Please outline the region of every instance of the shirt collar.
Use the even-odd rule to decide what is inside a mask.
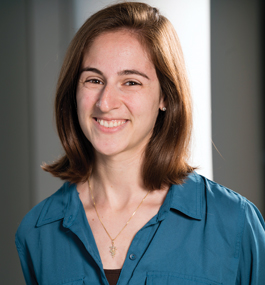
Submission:
[[[185,179],[183,184],[177,185],[172,185],[169,190],[168,194],[160,210],[158,215],[158,219],[161,220],[165,218],[165,216],[170,209],[174,209],[181,212],[186,215],[194,219],[201,220],[202,218],[202,199],[203,191],[204,187],[203,178],[195,172],[193,172]]]
[[[202,177],[195,172],[194,172],[185,179],[184,184],[178,185],[172,185],[170,188],[166,198],[158,213],[158,220],[162,220],[170,209],[175,209],[192,218],[195,219],[201,220],[202,216],[202,197],[204,185]],[[69,228],[75,220],[81,204],[75,184],[71,184],[67,181],[57,192],[47,199],[45,204],[42,210],[36,225],[38,227],[51,223],[58,220],[63,219],[63,223],[64,227]]]
[[[45,203],[38,220],[36,226],[39,227],[56,221],[62,219],[64,220],[63,225],[68,228],[72,224],[75,219],[79,209],[81,205],[81,202],[78,196],[78,192],[76,190],[76,185],[66,182],[59,190],[46,200],[46,203]]]

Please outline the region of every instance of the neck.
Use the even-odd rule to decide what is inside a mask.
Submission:
[[[148,191],[144,188],[141,172],[141,166],[142,162],[141,155],[136,155],[133,157],[128,158],[106,157],[98,156],[96,166],[91,175],[90,180],[91,187],[93,191],[97,203],[108,203],[110,207],[116,208],[122,205],[126,205],[126,201],[127,202],[135,197],[139,199],[139,195],[141,196]]]

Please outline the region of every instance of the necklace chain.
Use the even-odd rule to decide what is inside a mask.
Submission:
[[[92,199],[95,210],[98,218],[105,231],[110,239],[112,243],[112,246],[110,247],[110,251],[109,251],[113,259],[115,257],[116,251],[117,249],[114,244],[115,239],[117,238],[126,227],[128,225],[132,218],[135,214],[150,192],[152,190],[149,190],[142,200],[126,223],[116,236],[113,239],[110,235],[102,221],[99,215],[97,210],[96,205],[93,194],[89,179],[88,178],[88,182],[89,190],[91,194]]]

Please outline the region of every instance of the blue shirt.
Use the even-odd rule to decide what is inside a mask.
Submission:
[[[160,210],[135,236],[130,246],[118,281],[119,285],[127,284],[134,285],[144,284],[161,285],[179,284],[184,285],[252,284],[258,285],[265,284],[265,226],[263,218],[255,206],[244,197],[193,172],[182,185],[172,185]],[[26,215],[18,229],[16,236],[16,244],[27,284],[75,284],[108,284],[96,244],[76,188],[74,184],[65,183],[57,192],[36,206]]]

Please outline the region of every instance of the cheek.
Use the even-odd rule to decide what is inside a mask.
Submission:
[[[80,91],[77,91],[76,97],[77,107],[77,113],[79,118],[83,117],[92,112],[95,101],[93,96],[90,96],[84,92]]]
[[[123,99],[124,104],[126,105],[130,112],[135,117],[148,117],[145,119],[149,120],[153,120],[153,117],[157,117],[159,109],[160,99],[160,94],[158,88],[151,88],[147,90],[143,90],[143,92],[137,92],[133,94],[131,95],[133,96],[124,96]]]
[[[158,111],[160,102],[160,98],[159,94],[156,89],[152,89],[154,90],[151,90],[143,96],[140,96],[137,101],[137,108],[142,112],[152,113],[156,113]]]
[[[79,93],[76,94],[77,110],[77,115],[79,123],[80,126],[84,134],[87,138],[89,141],[90,118],[93,111],[93,105],[90,98],[84,94],[83,94],[79,92]]]
[[[146,100],[143,100],[143,99],[145,95],[141,94],[142,95],[136,94],[138,95],[134,94],[131,96],[124,96],[122,102],[123,100],[123,103],[126,107],[129,112],[134,116],[132,117],[136,117],[136,118],[143,115],[146,111]]]

